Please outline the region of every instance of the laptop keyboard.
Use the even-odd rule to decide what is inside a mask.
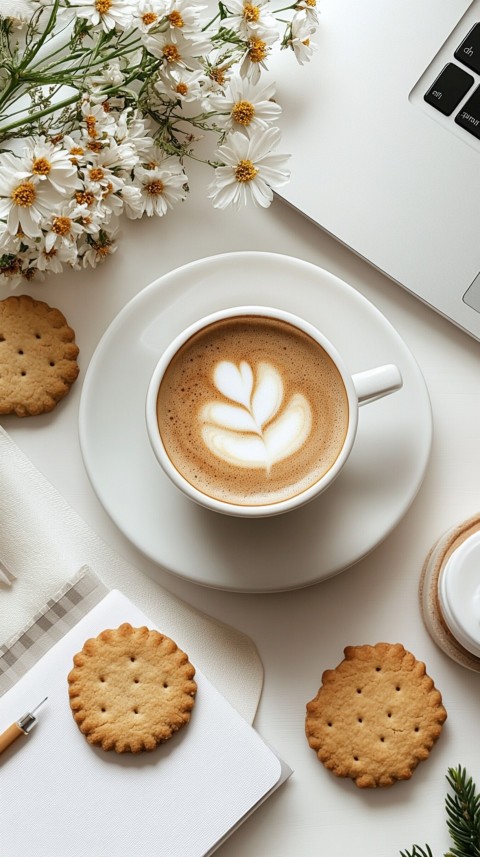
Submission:
[[[446,116],[451,116],[469,90],[474,86],[475,78],[464,69],[467,68],[480,75],[480,23],[476,23],[454,52],[454,57],[464,68],[452,62],[448,62],[424,96],[425,101]],[[480,86],[477,86],[463,106],[455,116],[455,123],[480,140]]]

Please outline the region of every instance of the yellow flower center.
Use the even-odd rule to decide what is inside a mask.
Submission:
[[[98,153],[98,152],[102,151],[103,147],[103,146],[102,142],[93,140],[88,143],[88,144],[87,148],[91,151]]]
[[[85,120],[87,128],[87,132],[89,136],[94,138],[97,136],[96,125],[96,118],[92,115],[88,115]]]
[[[70,154],[73,156],[79,155],[80,156],[84,154],[84,149],[78,146],[73,146],[70,150]]]
[[[210,70],[209,75],[211,79],[220,85],[222,85],[225,83],[226,75],[226,67],[215,67]]]
[[[92,181],[97,182],[101,181],[104,177],[104,171],[100,168],[92,168],[89,172],[89,176],[91,180]]]
[[[312,7],[316,7],[316,0],[306,0],[306,5]]]
[[[310,45],[310,41],[308,37],[301,43],[308,47]]]
[[[76,202],[80,205],[85,204],[90,205],[95,201],[95,195],[90,191],[79,191],[75,193]]]
[[[98,11],[100,15],[106,14],[110,9],[112,4],[112,0],[95,0],[95,7],[97,11]]]
[[[254,36],[249,42],[249,57],[251,62],[258,63],[262,62],[266,58],[267,54],[267,46],[265,42],[261,39]]]
[[[52,231],[58,235],[63,236],[69,233],[71,228],[71,218],[64,216],[58,216],[54,218],[52,224]]]
[[[34,160],[33,164],[32,171],[35,175],[41,175],[45,176],[49,174],[51,170],[51,164],[46,157],[41,157]]]
[[[186,83],[182,82],[181,82],[177,84],[176,88],[176,92],[180,94],[181,95],[186,95],[188,91],[188,87]]]
[[[164,190],[164,186],[163,182],[159,179],[155,179],[149,183],[144,186],[145,191],[150,195],[155,196],[161,195]]]
[[[156,21],[158,16],[155,13],[151,12],[147,12],[142,15],[142,21],[146,26],[150,26],[152,24]]]
[[[251,160],[247,159],[242,159],[237,165],[235,171],[235,178],[237,182],[242,183],[246,183],[251,181],[255,178],[258,173],[258,169],[254,165]]]
[[[102,194],[102,198],[106,198],[107,197],[112,193],[113,189],[113,184],[110,182],[109,181],[105,190],[104,190]]]
[[[260,11],[259,7],[249,3],[245,3],[244,6],[244,13],[243,15],[245,20],[249,23],[253,23],[257,22],[260,16]]]
[[[177,62],[180,58],[180,54],[177,48],[174,44],[165,44],[163,51],[163,55],[168,63],[172,63]]]
[[[248,126],[254,118],[255,112],[255,108],[249,101],[241,100],[234,105],[231,115],[234,121],[244,126]]]
[[[182,17],[180,13],[176,10],[175,10],[168,15],[168,19],[172,27],[181,28],[185,25]]]
[[[36,192],[34,184],[29,181],[24,181],[11,192],[11,199],[15,205],[26,208],[32,206],[36,198]]]

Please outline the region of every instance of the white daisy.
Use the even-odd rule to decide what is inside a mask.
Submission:
[[[24,177],[24,168],[13,172],[6,164],[6,154],[0,156],[0,219],[6,219],[8,233],[15,235],[19,230],[29,237],[35,237],[41,234],[40,224],[43,219],[59,208],[61,197],[51,184],[33,179]]]
[[[29,178],[50,184],[59,193],[68,193],[79,187],[80,183],[76,167],[72,162],[68,152],[61,144],[54,145],[43,138],[37,140],[29,139],[24,145],[22,156],[24,169],[17,170],[17,175],[21,178]]]
[[[175,42],[176,38],[175,32],[180,33],[185,37],[188,38],[196,37],[199,33],[201,29],[200,22],[200,15],[207,7],[192,3],[191,0],[166,0],[165,16],[170,30],[170,36]]]
[[[161,0],[139,0],[137,8],[135,12],[134,23],[136,27],[144,33],[148,33],[150,29],[154,28],[160,24],[166,13],[166,3]]]
[[[79,247],[79,256],[82,260],[84,268],[88,265],[93,267],[102,262],[110,255],[116,252],[118,246],[116,242],[118,226],[116,225],[108,229],[104,228],[100,229],[98,233],[89,237],[88,241]]]
[[[247,39],[253,34],[261,35],[271,30],[277,31],[277,23],[269,8],[269,0],[258,0],[258,2],[250,2],[250,0],[227,0],[224,4],[227,10],[231,13],[226,20],[225,23],[243,39]]]
[[[105,33],[117,27],[124,30],[129,28],[132,24],[135,7],[133,3],[128,0],[73,0],[72,7],[76,13],[77,17],[85,18],[94,26],[101,24]]]
[[[114,135],[116,130],[116,123],[114,117],[109,111],[109,105],[107,100],[102,96],[102,103],[93,104],[88,97],[83,99],[81,108],[82,118],[80,125],[85,137],[98,141]]]
[[[139,156],[147,154],[154,144],[153,134],[149,121],[142,118],[140,113],[137,111],[132,112],[131,108],[126,108],[117,119],[117,125],[115,133],[115,139],[119,144],[126,143],[132,145]]]
[[[135,169],[135,176],[134,185],[140,189],[142,200],[142,207],[141,214],[145,213],[149,216],[157,215],[162,216],[178,202],[185,199],[186,195],[185,185],[188,179],[176,157],[165,157],[159,165],[149,169],[139,167]]]
[[[124,209],[126,214],[129,219],[137,219],[141,217],[143,213],[143,203],[142,194],[139,187],[131,183],[125,183],[125,184],[122,190],[122,198],[124,205]]]
[[[231,204],[236,208],[251,201],[256,205],[267,208],[273,197],[272,188],[280,187],[288,181],[290,173],[286,166],[288,155],[274,153],[272,150],[279,141],[280,133],[277,128],[256,129],[251,135],[235,131],[217,151],[218,158],[224,164],[216,168],[209,195],[213,200],[214,207],[223,209]]]
[[[148,51],[154,56],[163,60],[168,67],[175,68],[202,69],[201,59],[208,53],[211,46],[209,41],[202,34],[190,39],[185,38],[181,31],[174,31],[170,29],[166,32],[161,32],[143,36],[143,42]]]
[[[310,41],[311,37],[315,30],[303,11],[295,13],[292,20],[291,27],[291,35],[287,42],[293,51],[297,60],[301,66],[310,60],[316,48],[314,44]]]
[[[74,204],[73,209],[70,201],[63,205],[55,215],[51,215],[43,225],[45,248],[48,253],[54,247],[65,245],[69,246],[75,243],[84,230],[82,225],[79,219],[86,208]]]
[[[239,70],[242,77],[250,77],[253,83],[257,83],[260,77],[261,72],[261,68],[267,69],[265,62],[269,54],[271,46],[278,38],[278,33],[273,31],[265,31],[261,35],[252,35],[248,40],[247,48],[241,61]]]
[[[192,71],[178,67],[177,68],[162,70],[156,83],[155,88],[158,93],[168,97],[173,100],[178,100],[183,103],[190,103],[201,99],[206,79],[205,75],[202,70]]]
[[[316,2],[316,0],[299,0],[295,7],[298,10],[304,10],[307,19],[310,23],[316,27],[319,22],[318,18],[319,14]]]
[[[98,88],[105,88],[114,85],[119,85],[123,83],[125,77],[120,67],[120,63],[119,59],[113,59],[108,63],[101,67],[101,73],[88,78],[91,85]]]
[[[247,78],[242,79],[236,75],[231,80],[226,89],[224,95],[211,95],[208,100],[208,105],[212,108],[228,115],[227,127],[236,130],[259,127],[268,127],[269,124],[277,119],[281,112],[281,107],[272,100],[275,92],[274,84],[259,86],[254,84]]]
[[[39,248],[35,266],[38,271],[44,272],[61,273],[63,270],[63,265],[67,264],[73,267],[77,260],[77,251],[76,244],[72,243],[68,245],[53,246],[48,250],[45,245],[43,248]]]
[[[79,131],[72,131],[72,135],[65,134],[62,141],[63,148],[68,154],[69,159],[72,164],[76,166],[81,166],[86,162],[87,152],[85,141],[82,139]]]

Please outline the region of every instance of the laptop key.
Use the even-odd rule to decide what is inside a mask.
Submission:
[[[477,138],[480,139],[480,85],[463,106],[462,108],[455,118],[455,122]]]
[[[454,55],[457,60],[475,72],[480,74],[480,23],[477,23],[470,31],[466,37],[457,49]]]
[[[424,96],[426,102],[445,115],[449,116],[458,105],[473,84],[474,78],[454,63],[448,63],[437,78]]]

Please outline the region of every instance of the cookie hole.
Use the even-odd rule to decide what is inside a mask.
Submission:
[[[5,340],[5,338],[3,334],[0,334],[0,342],[6,341]]]
[[[401,690],[400,686],[397,685],[395,689],[396,689],[397,693],[398,692]]]
[[[106,712],[106,708],[104,707],[101,708],[102,713],[105,713]]]
[[[353,758],[355,762],[358,762],[359,761],[359,757],[355,755]]]
[[[164,688],[168,688],[168,686],[169,686],[167,682],[163,682],[163,686]]]
[[[100,678],[100,682],[103,683],[105,682],[105,679],[102,675]]]
[[[384,742],[385,740],[384,736],[381,736],[380,739],[381,742]]]
[[[18,352],[19,355],[23,355],[24,353],[25,352],[21,349],[19,349]]]
[[[357,688],[356,690],[357,694],[361,694],[362,693],[362,689],[361,688]]]
[[[392,716],[392,713],[391,712],[387,712],[388,719],[389,718],[393,717]]]
[[[376,672],[380,672],[381,671],[381,667],[379,666],[378,666],[375,668]]]
[[[131,655],[130,660],[132,663],[136,661],[136,659],[133,655],[132,657]]]
[[[333,725],[333,724],[330,720],[327,724],[330,729]]]
[[[135,684],[138,684],[139,683],[139,679],[137,678],[135,678],[134,681]]]
[[[420,731],[419,726],[416,726],[414,730],[417,734]]]
[[[27,374],[25,370],[22,370],[20,374],[22,375],[20,376],[26,376],[26,374]]]
[[[35,338],[37,339],[41,339],[41,334],[37,333],[35,333]]]
[[[55,365],[55,361],[50,361],[49,363],[50,367],[54,367]]]
[[[360,725],[363,721],[364,720],[360,717],[358,717],[358,723],[360,723]]]
[[[138,708],[134,708],[133,711],[133,712],[136,716],[138,713]]]

